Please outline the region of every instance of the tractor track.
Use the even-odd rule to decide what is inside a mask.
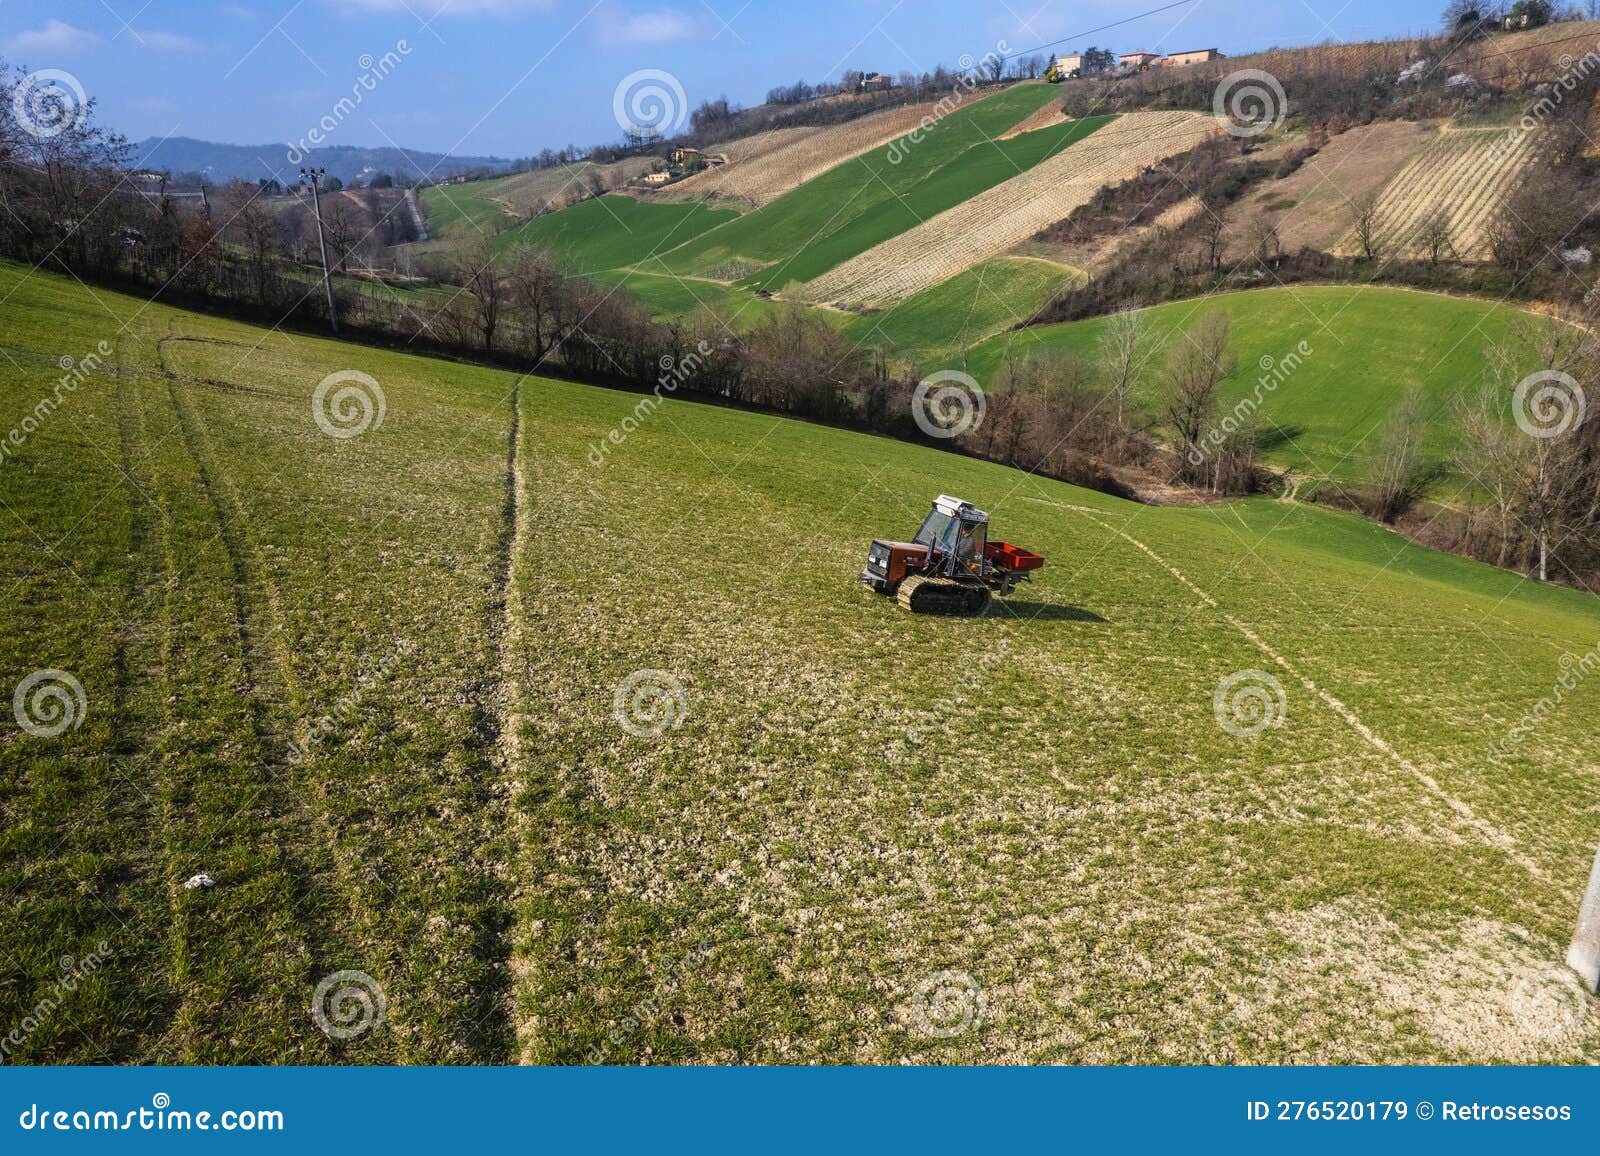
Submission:
[[[310,987],[321,973],[347,967],[346,935],[323,922],[308,925],[304,912],[332,906],[344,909],[351,926],[362,926],[352,882],[354,866],[340,850],[337,835],[324,806],[321,786],[295,776],[287,758],[294,727],[284,720],[303,716],[288,659],[280,605],[251,542],[243,507],[220,472],[203,419],[181,387],[190,383],[168,364],[165,347],[170,340],[205,341],[169,334],[156,342],[157,359],[185,451],[194,468],[203,501],[210,508],[232,580],[228,613],[237,648],[236,662],[243,680],[243,704],[261,761],[246,772],[248,795],[232,809],[232,817],[209,837],[216,840],[241,819],[255,826],[248,834],[273,840],[281,853],[285,888],[293,897],[288,913],[293,919],[305,973],[295,977],[296,986]],[[170,603],[184,579],[171,547],[171,523],[168,519],[167,581]],[[171,617],[169,608],[169,659],[185,629],[185,622]],[[294,1004],[302,1002],[306,992],[288,993]],[[330,904],[323,890],[328,889],[339,898]],[[304,845],[312,832],[317,851]],[[265,816],[258,820],[251,807],[263,809]],[[266,619],[276,619],[276,626],[263,628]]]
[[[1143,542],[1101,518],[1098,512],[1090,508],[1033,497],[1023,499],[1077,513],[1116,535],[1151,559],[1154,563],[1191,592],[1260,651],[1338,715],[1371,748],[1412,777],[1430,796],[1447,807],[1485,842],[1538,879],[1546,879],[1546,873],[1518,849],[1513,838],[1476,814],[1469,804],[1448,793],[1437,780],[1400,754],[1395,748],[1374,732],[1343,702],[1302,673],[1286,658],[1270,646],[1249,626],[1223,609],[1218,602]]]
[[[493,708],[487,713],[493,732],[487,755],[497,777],[497,800],[511,838],[503,861],[516,863],[530,831],[516,802],[526,786],[521,738],[524,717],[521,709],[525,683],[524,617],[519,602],[515,568],[526,547],[527,501],[522,445],[524,430],[521,411],[521,376],[512,386],[501,525],[494,569],[495,592],[488,605],[488,635],[496,657],[497,685]],[[519,1000],[525,990],[530,961],[519,955],[514,942],[506,943],[508,984],[501,1001],[519,1062],[527,1063],[535,1050],[532,1034],[535,1017],[519,1015]],[[513,911],[518,904],[514,880],[509,898]],[[510,921],[513,934],[522,931],[515,917]]]
[[[148,706],[159,700],[159,661],[163,651],[165,598],[157,573],[166,571],[155,551],[165,556],[161,525],[165,517],[141,451],[146,442],[143,412],[135,395],[137,374],[122,367],[123,345],[114,346],[113,395],[120,473],[128,493],[129,569],[125,591],[127,619],[116,627],[114,642],[113,757],[126,769],[120,773],[132,789],[117,795],[127,831],[149,850],[129,851],[126,862],[131,888],[140,898],[128,906],[127,926],[141,927],[149,941],[119,944],[120,958],[139,957],[145,986],[158,992],[151,1010],[152,1023],[141,1031],[131,1063],[149,1056],[152,1040],[160,1040],[179,1019],[176,986],[151,981],[162,972],[163,960],[151,946],[179,923],[170,882],[173,871],[168,851],[173,827],[171,778],[157,751],[156,732],[165,726],[165,714]],[[138,692],[147,681],[151,687],[149,699]]]

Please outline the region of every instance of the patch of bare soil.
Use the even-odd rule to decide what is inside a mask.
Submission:
[[[1353,128],[1337,136],[1288,177],[1263,183],[1259,190],[1230,206],[1225,217],[1237,236],[1245,236],[1250,221],[1265,213],[1277,224],[1282,249],[1292,252],[1306,246],[1325,248],[1347,228],[1351,202],[1381,186],[1434,137],[1437,125],[1422,122],[1386,121]]]

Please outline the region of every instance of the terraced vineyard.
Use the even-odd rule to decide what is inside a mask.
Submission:
[[[1484,753],[1600,634],[1600,602],[1415,547],[1355,517],[1262,499],[1201,509],[1147,508],[952,454],[781,418],[670,399],[640,424],[637,395],[252,329],[1,265],[0,402],[28,414],[63,358],[108,342],[114,353],[0,466],[0,569],[10,596],[0,655],[8,686],[44,667],[71,672],[85,696],[59,734],[0,731],[1,1023],[19,1023],[72,959],[106,946],[110,956],[13,1054],[23,1062],[1094,1062],[1600,1061],[1600,1014],[1552,1024],[1529,1011],[1572,995],[1558,971],[1600,822],[1592,744],[1600,681],[1582,682],[1500,766]],[[912,617],[854,580],[870,537],[906,534],[940,491],[981,503],[1002,533],[1050,559],[1032,587],[979,620]],[[329,1040],[308,1014],[320,980],[350,970],[384,994],[382,1023],[349,1040]],[[917,993],[957,971],[982,995],[983,1014],[958,1036],[919,1027]],[[358,367],[370,409],[319,406],[318,382]],[[1242,676],[1273,704],[1265,721],[1218,694]],[[598,467],[592,447],[628,419],[637,424]]]
[[[997,139],[1004,140],[1040,129],[1058,125],[1066,119],[1059,104],[1051,101],[1000,135]]]
[[[1214,119],[1194,112],[1129,112],[1086,138],[1075,141],[1033,167],[854,257],[807,284],[801,293],[808,300],[866,305],[894,300],[931,287],[1026,240],[1043,227],[1065,217],[1106,184],[1123,180],[1158,160],[1186,150],[1216,130]]]
[[[1048,84],[1021,83],[994,94],[972,97],[926,129],[833,168],[753,212],[701,235],[661,257],[644,270],[725,278],[731,268],[743,287],[777,291],[793,282],[806,280],[1034,165],[1075,138],[1098,129],[1108,118],[1091,118],[996,143],[994,138],[1056,96]]]
[[[1378,202],[1379,241],[1384,252],[1420,253],[1417,237],[1426,218],[1441,207],[1448,211],[1452,246],[1463,259],[1480,259],[1489,256],[1485,228],[1504,196],[1533,159],[1536,134],[1508,128],[1443,129],[1382,188]],[[1347,234],[1340,243],[1341,252],[1355,252],[1355,240]]]
[[[885,145],[917,126],[924,118],[932,114],[938,102],[925,102],[888,109],[834,126],[781,129],[726,146],[731,163],[670,186],[665,195],[677,198],[729,198],[754,207],[762,206],[835,167]]]
[[[883,350],[915,371],[950,367],[964,350],[994,333],[1031,320],[1053,295],[1068,284],[1082,281],[1087,274],[1046,260],[1006,256],[987,260],[940,284],[908,297],[883,312],[847,316],[846,331],[861,346]],[[821,315],[835,317],[837,312],[824,310]]]

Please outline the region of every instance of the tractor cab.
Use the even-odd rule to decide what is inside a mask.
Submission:
[[[985,564],[988,514],[961,500],[947,495],[940,495],[913,539],[914,544],[928,547],[932,556],[934,572],[981,575]]]

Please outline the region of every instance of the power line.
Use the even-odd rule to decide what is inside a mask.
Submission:
[[[1175,2],[1138,14],[1030,48],[1007,54],[1003,59],[1010,59],[1029,54],[1058,45],[1081,40],[1091,35],[1120,26],[1188,4],[1197,2],[1197,0],[1175,0]]]

